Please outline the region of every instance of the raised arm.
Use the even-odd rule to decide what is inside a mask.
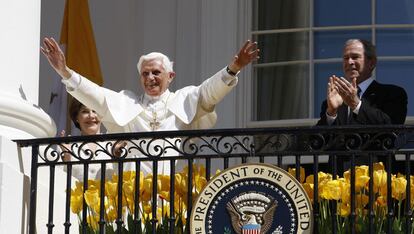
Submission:
[[[234,57],[227,67],[227,71],[223,69],[219,71],[214,75],[208,79],[203,82],[200,86],[200,98],[199,102],[198,102],[204,111],[205,112],[197,112],[202,115],[206,113],[211,113],[214,109],[215,105],[221,101],[233,88],[237,83],[237,74],[240,70],[253,61],[258,59],[259,51],[260,51],[257,47],[257,43],[247,40],[239,51]]]
[[[258,59],[260,50],[257,47],[257,42],[253,42],[249,40],[247,40],[243,46],[239,51],[237,55],[235,55],[232,61],[228,66],[231,72],[235,74],[241,70],[244,67],[253,61]]]
[[[64,79],[68,79],[70,78],[72,74],[72,70],[68,68],[66,64],[66,60],[64,54],[59,45],[53,38],[47,38],[47,37],[43,39],[43,47],[41,47],[41,51],[45,56],[48,60],[50,64],[60,76]]]

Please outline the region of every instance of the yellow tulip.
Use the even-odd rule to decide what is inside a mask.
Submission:
[[[83,205],[83,196],[81,195],[72,194],[70,199],[71,207],[71,211],[76,214],[77,214],[82,211]]]
[[[403,177],[395,177],[393,174],[391,182],[392,192],[392,197],[400,201],[405,199],[405,195],[407,183],[406,179]]]
[[[159,197],[164,200],[169,202],[170,198],[170,194],[169,191],[162,191],[159,193]]]
[[[123,173],[123,192],[128,194],[130,196],[134,194],[135,190],[135,172],[133,171],[127,171]]]
[[[122,188],[123,188],[123,196],[129,197],[132,198],[134,197],[135,189],[135,182],[133,181],[124,181]]]
[[[305,183],[314,184],[314,175],[312,174],[308,176],[307,176],[305,180]],[[319,180],[318,178],[318,182],[319,184]]]
[[[95,190],[100,190],[100,180],[88,180],[88,189]]]
[[[305,180],[305,169],[302,167],[300,167],[300,178],[297,180],[301,183],[303,183]],[[288,168],[288,172],[294,177],[296,178],[296,168]]]
[[[195,178],[195,182],[194,180],[195,185],[195,189],[197,193],[197,194],[202,191],[202,189],[206,186],[207,182],[206,178],[202,176],[196,175]]]
[[[338,200],[340,199],[342,194],[341,192],[341,188],[340,181],[338,180],[331,180],[333,181],[329,181],[323,186],[321,191],[320,192],[320,197],[324,199],[331,200]]]
[[[362,175],[355,178],[356,179],[355,184],[355,189],[357,192],[361,190],[366,187],[370,179],[370,177],[368,176]]]
[[[385,189],[386,191],[387,177],[387,172],[383,170],[375,170],[373,173],[373,184],[374,192],[380,192],[380,191]]]
[[[124,171],[123,174],[123,181],[130,181],[134,180],[135,182],[135,178],[136,174],[135,171]]]
[[[81,210],[82,212],[83,204],[83,183],[78,181],[77,181],[74,189],[71,189],[71,196],[70,200],[71,204],[71,209],[73,213],[78,214]]]
[[[117,174],[113,174],[111,180],[113,182],[118,182],[118,180],[119,176]]]
[[[71,190],[71,194],[79,195],[83,195],[83,182],[77,181],[76,180],[75,188]]]
[[[205,177],[206,173],[206,169],[203,165],[199,165],[197,173],[196,172],[197,175]]]
[[[319,198],[321,198],[321,193],[324,189],[325,185],[330,181],[332,180],[332,175],[328,173],[325,173],[320,171],[319,173],[318,171],[318,184]],[[305,182],[309,184],[314,184],[314,175],[308,175],[310,176],[306,177]]]
[[[158,192],[169,192],[170,190],[170,177],[167,175],[160,175],[159,174],[157,183],[158,185]]]
[[[149,201],[151,199],[152,191],[152,175],[144,178],[142,187],[140,192],[141,194],[141,200],[144,201]]]
[[[367,176],[369,175],[369,167],[366,165],[362,165],[360,166],[356,166],[355,168],[356,176],[364,175]]]
[[[324,184],[331,180],[332,180],[332,175],[328,173],[326,173],[319,171],[318,174],[318,183],[319,185]],[[314,175],[310,175],[306,178],[305,182],[313,184],[314,182]]]
[[[356,166],[355,169],[355,177],[357,178],[363,176],[369,176],[368,169],[369,171],[369,167],[364,165],[360,166]],[[348,181],[350,181],[350,170],[348,170],[344,172],[343,177]]]
[[[189,172],[188,167],[189,166],[184,166],[184,167],[181,173],[178,173],[184,176],[188,176],[188,170]]]
[[[351,193],[350,184],[343,178],[339,178],[341,179],[337,179],[340,181],[341,191],[341,201],[346,203],[350,203],[350,199]]]
[[[92,208],[96,213],[99,213],[100,209],[100,197],[99,190],[95,189],[91,190],[92,189],[87,189],[89,190],[85,191],[85,200],[88,206]]]
[[[185,176],[184,176],[180,173],[179,173],[175,175],[175,185],[176,193],[181,196],[185,196],[185,195],[188,191],[187,180]]]
[[[367,182],[368,183],[370,178],[369,177],[368,170],[369,170],[368,166],[363,165],[361,166],[356,166],[355,169],[355,186],[356,192],[358,192],[367,186]],[[350,170],[346,170],[343,175],[345,179],[348,183],[351,183],[351,175]]]
[[[350,214],[351,209],[350,204],[346,203],[342,203],[338,206],[337,210],[338,208],[338,214],[339,212],[340,216],[345,217],[349,216]]]
[[[305,190],[307,194],[311,201],[312,202],[313,202],[314,194],[314,184],[306,183],[305,184],[304,182],[303,187]]]
[[[105,195],[110,198],[112,199],[117,197],[118,185],[118,183],[117,182],[107,181],[105,184]]]

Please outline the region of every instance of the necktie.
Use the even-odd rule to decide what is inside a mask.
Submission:
[[[348,107],[348,114],[347,123],[350,124],[352,123],[353,115],[354,114],[352,110]],[[361,98],[361,90],[359,86],[358,85],[357,94],[358,98],[362,99]]]

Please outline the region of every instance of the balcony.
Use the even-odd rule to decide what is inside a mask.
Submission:
[[[32,147],[29,233],[36,233],[37,228],[46,226],[48,233],[53,233],[57,226],[62,226],[66,233],[91,233],[91,225],[87,220],[90,202],[82,198],[82,205],[79,214],[80,224],[71,211],[75,182],[72,176],[76,170],[84,192],[94,185],[104,189],[99,189],[95,229],[96,233],[108,233],[108,225],[117,233],[158,233],[157,229],[164,233],[190,232],[189,222],[182,224],[182,229],[178,230],[177,221],[183,218],[177,215],[175,200],[178,188],[177,177],[183,170],[187,173],[185,185],[187,193],[184,202],[186,206],[184,217],[187,221],[191,215],[192,205],[197,193],[195,175],[202,176],[207,181],[213,178],[217,170],[221,171],[233,166],[248,163],[263,163],[272,164],[289,171],[303,184],[312,184],[313,191],[307,193],[312,201],[313,223],[313,233],[377,233],[381,231],[385,233],[396,233],[397,229],[409,234],[413,228],[412,217],[414,182],[411,177],[411,158],[414,153],[414,126],[349,126],[345,127],[313,127],[203,130],[132,133],[71,137],[15,140],[20,147]],[[304,181],[303,170],[307,175],[316,175],[320,172],[329,173],[332,181],[347,174],[350,185],[348,192],[341,191],[342,195],[349,197],[348,208],[350,214],[342,215],[340,206],[346,202],[339,199],[329,199],[323,202],[323,193],[318,189],[324,181],[318,176],[309,177]],[[107,212],[108,180],[116,184],[116,203],[114,220],[109,220]],[[42,170],[47,172],[48,196],[40,197],[38,193],[38,174]],[[374,174],[379,165],[383,165],[386,180],[384,186],[386,192],[381,194],[375,190],[378,183]],[[394,186],[393,181],[401,176],[395,176],[398,172],[402,174],[406,184],[404,191],[397,200],[394,195],[398,188]],[[174,178],[168,180],[168,198],[160,196],[162,188],[158,183],[163,177]],[[46,219],[42,219],[36,212],[47,207],[37,207],[38,200],[47,200],[48,207]],[[65,201],[63,210],[56,210],[56,193],[62,193]],[[361,186],[358,178],[361,173],[361,165],[366,165],[368,180]],[[157,207],[163,207],[164,203],[169,203],[167,215],[157,217]],[[56,183],[57,171],[66,170],[64,184]],[[122,200],[126,193],[132,193],[133,203],[128,208]],[[150,178],[150,195],[144,193],[142,181],[146,178]],[[379,221],[378,212],[379,196],[383,199],[383,221]],[[89,178],[88,170],[92,167],[99,168],[98,178]],[[133,182],[131,191],[127,191],[123,186],[128,179]],[[115,154],[114,146],[124,142],[128,143]],[[152,205],[150,209],[144,210],[143,200]],[[62,156],[66,154],[72,157],[71,161],[63,161]],[[362,195],[368,199],[365,204],[360,205]],[[107,173],[111,167],[115,173],[110,177]],[[142,172],[126,174],[125,171]],[[96,179],[93,185],[90,179]],[[400,226],[396,227],[396,219]],[[145,226],[142,220],[147,220]]]

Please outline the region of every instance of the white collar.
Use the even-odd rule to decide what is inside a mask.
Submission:
[[[372,77],[369,78],[358,84],[358,86],[361,90],[360,98],[361,96],[362,98],[362,96],[367,89],[370,85],[375,79]]]
[[[160,96],[151,96],[145,93],[144,93],[142,102],[146,107],[148,104],[152,104],[157,102],[161,100],[161,101],[165,102],[167,101],[170,94],[170,92],[167,88]]]

